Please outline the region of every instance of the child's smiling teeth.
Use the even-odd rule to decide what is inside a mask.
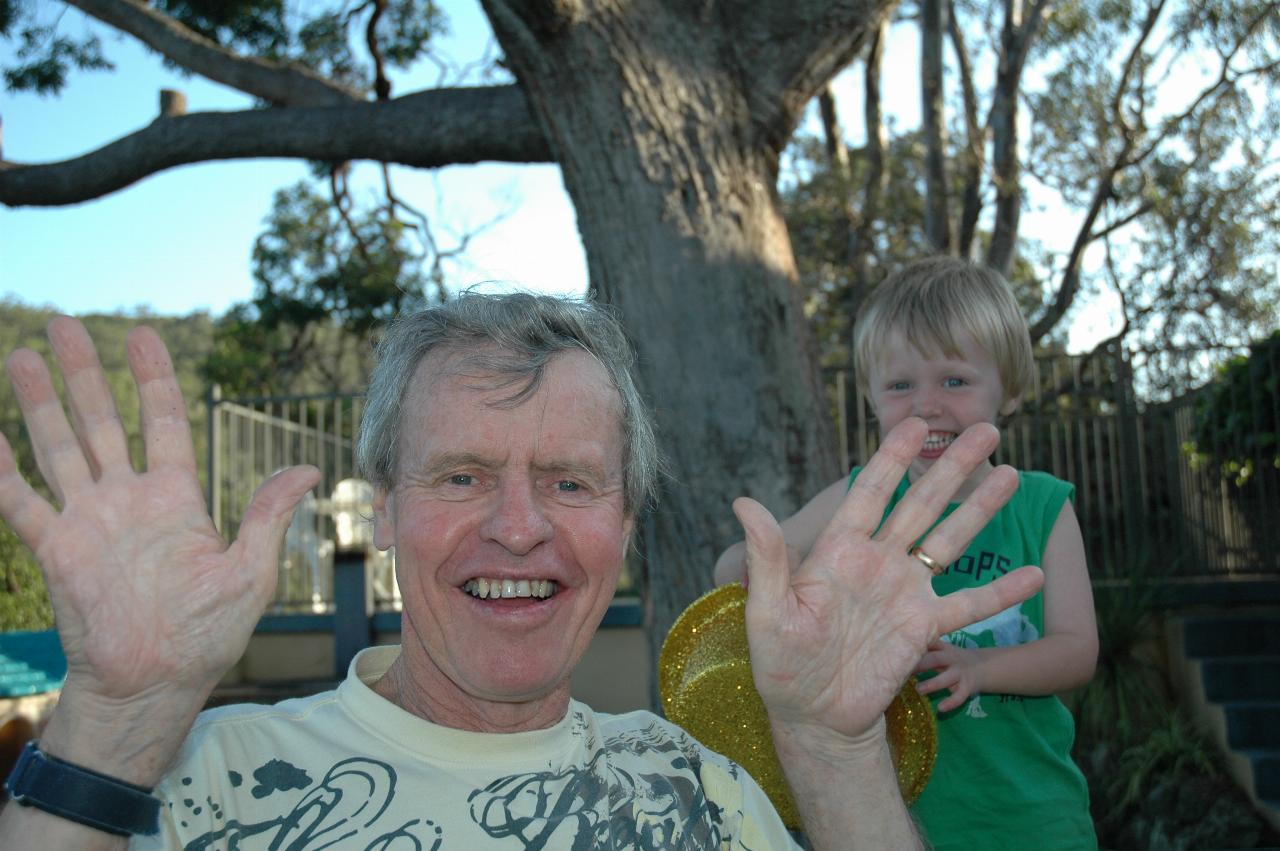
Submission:
[[[499,579],[476,578],[468,581],[462,586],[463,590],[475,597],[483,599],[514,598],[548,598],[556,592],[556,584],[553,580]]]
[[[930,432],[923,444],[924,451],[933,452],[943,450],[951,444],[955,439],[955,434],[948,432]]]

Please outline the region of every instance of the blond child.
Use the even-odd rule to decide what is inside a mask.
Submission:
[[[1020,605],[940,638],[920,660],[918,690],[934,701],[938,716],[938,753],[933,775],[913,810],[934,849],[1095,849],[1085,780],[1069,756],[1074,734],[1072,717],[1055,695],[1085,684],[1093,675],[1099,643],[1081,532],[1072,504],[1074,486],[1041,472],[1019,471],[1020,489],[953,563],[941,566],[924,554],[920,559],[935,572],[934,591],[940,595],[984,584],[1024,564],[1039,564],[1045,574],[1044,590]],[[890,508],[968,426],[1010,416],[1033,379],[1034,366],[1027,328],[1007,283],[996,273],[953,257],[920,260],[885,279],[864,304],[855,326],[854,352],[857,381],[876,415],[881,436],[907,417],[919,417],[929,425],[928,437],[893,498]],[[859,469],[833,483],[781,524],[788,546],[802,559],[834,514]],[[744,545],[738,542],[721,556],[714,571],[718,584],[743,580]],[[989,461],[976,470],[955,497],[949,512],[994,469]]]

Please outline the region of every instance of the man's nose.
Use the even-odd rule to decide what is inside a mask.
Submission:
[[[483,538],[499,544],[514,554],[523,555],[551,537],[552,526],[544,511],[532,482],[518,479],[502,481],[495,495],[492,509],[479,530]]]

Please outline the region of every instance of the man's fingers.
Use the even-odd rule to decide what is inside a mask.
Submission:
[[[870,460],[856,478],[830,523],[820,536],[815,548],[829,535],[849,535],[867,537],[873,534],[881,523],[885,509],[911,462],[919,453],[928,432],[925,422],[917,418],[909,418],[892,429]]]
[[[140,326],[131,331],[127,339],[128,360],[139,392],[142,431],[145,443],[148,469],[177,468],[195,472],[196,464],[186,408],[167,349],[156,333],[148,327]]]
[[[108,386],[98,355],[89,335],[79,321],[62,315],[50,321],[47,333],[63,378],[76,431],[94,477],[104,469],[121,466],[130,467],[127,443],[115,401]]]
[[[1042,587],[1044,579],[1043,572],[1036,566],[1025,566],[1013,571],[989,584],[954,592],[938,599],[939,610],[938,627],[939,635],[952,632],[991,616],[1030,597]]]
[[[946,565],[962,555],[969,543],[991,520],[1019,487],[1019,476],[1014,468],[1002,465],[993,469],[970,495],[948,516],[927,534],[920,544],[921,551],[936,561]]]
[[[29,485],[18,471],[12,451],[5,437],[0,434],[0,514],[27,547],[33,551],[38,550],[57,515],[56,511],[38,494]]]
[[[7,362],[7,370],[26,425],[39,469],[46,483],[59,501],[65,503],[67,496],[93,481],[90,469],[78,440],[72,430],[53,385],[48,369],[41,357],[29,349],[19,349],[11,354]]]
[[[749,590],[747,608],[753,608],[753,604],[771,607],[782,598],[790,584],[790,575],[787,547],[782,531],[774,517],[763,505],[749,498],[744,497],[734,500],[732,507],[744,530],[746,546],[745,559]]]
[[[957,491],[978,465],[989,456],[999,443],[999,431],[986,422],[967,428],[929,468],[919,481],[915,482],[876,535],[876,539],[896,542],[906,549],[923,534],[944,511]],[[941,560],[946,556],[927,551],[934,559]],[[980,526],[970,531],[970,537],[978,531]]]
[[[279,547],[297,505],[305,493],[319,483],[320,471],[313,466],[299,466],[285,469],[275,474],[260,485],[245,511],[239,531],[239,535],[232,547],[242,550],[243,563],[253,565],[268,563],[274,565],[278,555]]]

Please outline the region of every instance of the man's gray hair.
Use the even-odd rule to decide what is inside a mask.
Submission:
[[[622,402],[623,468],[626,511],[633,516],[653,497],[663,465],[651,414],[637,388],[633,374],[635,354],[617,319],[606,307],[590,300],[525,293],[489,294],[467,291],[445,303],[396,318],[387,328],[378,345],[358,441],[356,459],[361,475],[387,492],[395,486],[403,406],[408,387],[422,359],[435,350],[462,354],[464,367],[502,378],[499,386],[516,388],[501,404],[517,405],[537,391],[550,359],[565,351],[583,351],[594,357],[606,370]]]

